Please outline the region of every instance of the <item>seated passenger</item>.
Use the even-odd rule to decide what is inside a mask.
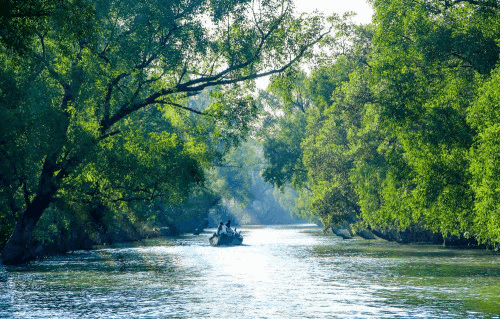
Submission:
[[[222,233],[224,232],[225,234],[225,229],[223,232],[223,228],[226,226],[223,225],[223,221],[222,223],[221,221],[217,229],[216,234],[218,236]]]
[[[227,235],[227,228],[223,223],[222,221],[221,224],[221,234],[226,235]]]
[[[228,221],[225,226],[226,226],[227,231],[232,233],[233,232],[230,226],[231,222],[231,220],[228,220]]]

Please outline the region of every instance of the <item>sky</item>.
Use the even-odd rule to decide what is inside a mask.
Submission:
[[[296,10],[298,12],[311,12],[315,10],[321,11],[328,15],[329,14],[334,12],[341,15],[345,12],[349,11],[353,11],[357,13],[357,16],[352,20],[357,23],[361,23],[365,24],[370,22],[373,12],[371,5],[365,0],[295,0]]]

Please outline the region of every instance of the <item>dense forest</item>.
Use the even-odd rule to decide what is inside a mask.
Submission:
[[[264,151],[269,161],[263,177],[278,186],[290,183],[298,190],[305,213],[318,216],[324,225],[347,228],[350,234],[369,230],[386,238],[405,242],[414,241],[451,242],[498,248],[500,243],[500,152],[500,72],[499,65],[500,41],[500,3],[496,1],[444,1],[382,0],[373,2],[375,12],[372,24],[362,26],[346,25],[332,40],[330,54],[313,67],[310,73],[290,72],[275,76],[269,90],[281,101],[288,115],[279,118],[274,125],[275,134],[264,141]]]
[[[296,14],[291,0],[26,0],[1,0],[0,21],[0,184],[0,244],[3,263],[18,263],[31,259],[49,245],[65,249],[84,248],[93,244],[149,236],[159,227],[169,226],[181,231],[191,229],[207,218],[237,218],[243,223],[272,223],[278,210],[322,223],[326,228],[341,226],[356,234],[368,230],[390,239],[446,241],[455,240],[488,247],[500,246],[500,35],[500,4],[495,0],[373,0],[374,14],[371,25],[351,24],[349,15]],[[254,79],[271,77],[267,91],[258,90]]]

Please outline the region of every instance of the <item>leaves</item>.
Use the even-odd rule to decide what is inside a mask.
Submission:
[[[105,205],[112,212],[127,211],[131,220],[138,221],[138,215],[129,212],[136,206],[135,202],[162,200],[166,203],[178,203],[189,197],[190,191],[204,182],[204,169],[220,159],[231,147],[240,143],[250,132],[259,110],[254,98],[252,80],[260,76],[282,72],[301,59],[327,32],[326,21],[321,17],[294,18],[289,1],[252,1],[166,0],[140,1],[122,0],[69,1],[31,0],[25,3],[7,1],[8,9],[0,17],[0,74],[2,106],[0,145],[2,168],[1,217],[9,220],[7,229],[14,229],[14,220],[32,219],[34,224],[51,204],[64,202],[80,213]],[[190,98],[212,87],[210,104],[189,108]],[[13,236],[22,239],[30,237],[31,229],[18,229],[29,233]],[[2,232],[2,245],[9,233]]]
[[[498,245],[497,187],[498,91],[499,32],[498,5],[487,2],[463,1],[374,1],[375,14],[372,26],[363,27],[344,26],[335,38],[328,38],[330,43],[342,46],[342,39],[349,39],[350,44],[341,53],[332,49],[329,63],[324,53],[322,63],[306,77],[297,72],[276,78],[270,89],[283,104],[285,122],[299,122],[290,115],[300,97],[307,102],[307,130],[301,133],[301,146],[297,152],[287,140],[291,133],[269,137],[270,148],[266,154],[277,169],[279,163],[301,162],[307,173],[307,180],[300,185],[309,187],[309,207],[327,226],[345,221],[357,222],[367,227],[399,230],[424,229],[447,236],[452,235],[492,245]],[[267,179],[289,183],[291,178],[279,170],[270,170]],[[292,153],[302,155],[289,162]]]

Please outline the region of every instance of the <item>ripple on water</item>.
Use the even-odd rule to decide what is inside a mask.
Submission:
[[[321,236],[319,229],[312,227],[251,227],[243,229],[244,245],[231,247],[211,247],[208,243],[209,232],[198,236],[183,236],[177,240],[182,245],[162,244],[161,240],[139,246],[108,248],[92,251],[81,251],[32,263],[21,267],[0,268],[0,297],[0,318],[281,318],[487,318],[487,315],[467,308],[466,297],[477,296],[477,280],[489,285],[499,284],[500,273],[498,256],[483,258],[465,251],[440,254],[438,248],[401,247],[377,242],[346,241],[330,236]],[[461,275],[453,278],[454,271]]]

